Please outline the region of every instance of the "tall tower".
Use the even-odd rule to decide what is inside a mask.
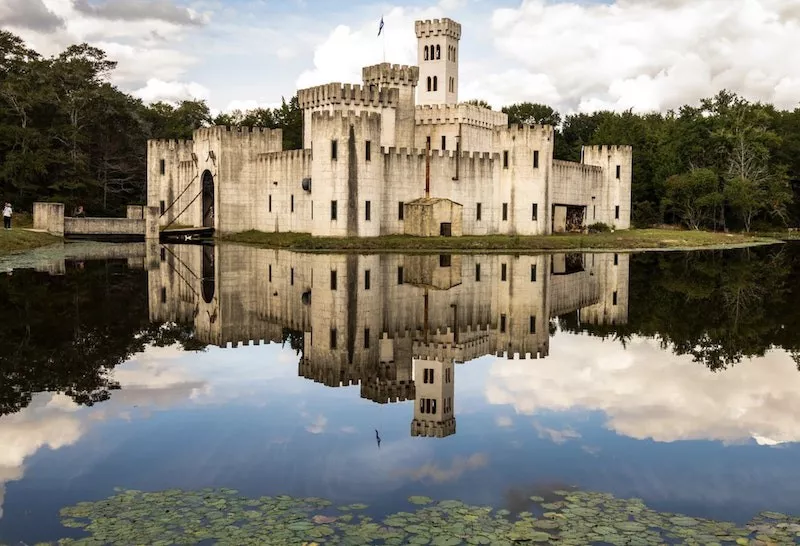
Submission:
[[[417,105],[445,104],[458,104],[458,62],[460,53],[459,42],[461,35],[461,25],[451,19],[446,18],[415,22],[415,27],[418,43],[419,80]]]

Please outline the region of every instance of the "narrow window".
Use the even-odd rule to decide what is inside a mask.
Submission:
[[[475,273],[475,280],[476,282],[480,282],[481,280],[481,266],[480,264],[476,264]]]
[[[614,291],[613,294],[613,305],[616,306],[618,301],[618,295],[617,291]]]
[[[437,59],[441,59],[441,49],[440,45],[436,45],[436,57]]]
[[[539,168],[539,152],[540,151],[536,150],[533,153],[533,168],[535,169]]]
[[[455,62],[457,59],[457,50],[455,46],[453,48],[453,61]]]
[[[532,203],[532,220],[537,222],[538,218],[538,204],[534,203],[533,205]]]
[[[337,330],[335,329],[331,329],[330,332],[330,349],[333,349],[332,350],[337,348]]]
[[[162,262],[166,261],[166,250],[163,246],[160,250],[160,258]]]
[[[338,144],[337,140],[332,140],[331,143],[331,159],[333,160],[337,160],[338,154]]]
[[[269,195],[268,198],[268,212],[272,213],[272,195]]]
[[[441,138],[441,148],[442,150],[446,150],[446,137],[444,134]]]
[[[529,330],[531,334],[535,334],[536,332],[536,317],[534,316],[530,316],[529,319]]]
[[[426,413],[430,414],[432,413],[431,408],[431,399],[426,399]]]
[[[293,286],[294,286],[295,271],[293,267],[291,268],[290,269],[290,285]]]
[[[434,76],[433,79],[433,92],[438,91],[438,76]]]
[[[427,79],[427,90],[428,92],[432,91],[432,78],[429,76]]]
[[[162,159],[160,161],[160,174],[163,175],[165,174],[165,161],[166,160]]]
[[[619,179],[620,179],[621,175],[621,167],[622,166],[618,165],[616,167],[616,178]]]
[[[481,203],[477,203],[476,206],[476,219],[477,221],[481,221],[482,204]]]
[[[531,277],[531,282],[536,282],[537,278],[537,266],[535,265],[531,265],[531,272],[530,279]]]
[[[314,203],[312,200],[310,204],[311,210],[311,218],[313,221],[314,215]]]
[[[506,281],[507,279],[507,264],[503,263],[502,265],[501,263],[501,281]]]
[[[365,160],[367,161],[371,161],[371,141],[366,141],[365,146]]]
[[[432,399],[432,407],[431,412],[432,414],[436,414],[437,412],[437,401],[436,399]]]
[[[333,270],[330,273],[330,286],[333,291],[337,290],[338,282],[338,280],[337,271]]]
[[[620,208],[621,207],[617,206],[615,208],[615,219],[619,219]]]
[[[271,283],[272,281],[272,267],[271,263],[268,267],[268,282]]]
[[[294,197],[294,195],[291,195],[290,198],[290,212],[293,213],[295,212]]]
[[[500,332],[505,334],[506,330],[506,316],[505,314],[501,314],[500,319]]]
[[[371,329],[367,328],[364,331],[364,349],[369,349],[370,347],[370,330]]]
[[[166,303],[167,299],[167,292],[166,288],[162,288],[161,291],[161,301],[162,303]]]
[[[166,201],[162,200],[160,202],[160,213],[161,215],[165,214],[165,202]]]
[[[446,376],[446,383],[451,383],[452,379],[452,372],[451,368],[446,368],[446,372],[445,370]]]
[[[617,266],[618,264],[618,254],[614,254],[614,265]]]
[[[336,220],[337,220],[338,215],[337,206],[337,202],[338,201],[335,200],[331,201],[331,220],[335,221]]]
[[[507,169],[509,164],[509,153],[507,150],[503,151],[503,168]]]
[[[371,271],[369,270],[365,270],[365,280],[364,282],[365,286],[365,290],[370,290],[371,288]]]
[[[435,382],[435,378],[434,371],[433,369],[429,369],[429,384],[434,384]]]
[[[427,136],[426,139],[426,145],[427,149],[430,149],[431,147],[431,136]]]
[[[424,60],[429,60],[429,49],[427,45],[424,48]]]
[[[404,271],[402,266],[399,266],[397,270],[397,281],[398,285],[400,285],[404,284]]]
[[[593,208],[593,220],[597,219],[596,218],[596,205],[594,205]]]
[[[502,220],[507,222],[508,218],[508,204],[503,202],[502,207]]]
[[[399,201],[398,206],[398,219],[402,221],[403,219],[404,221],[404,203]]]
[[[446,267],[451,267],[451,255],[447,254],[442,254],[439,258],[439,266],[443,268]]]
[[[365,220],[367,221],[371,221],[371,201],[366,201],[365,204]]]

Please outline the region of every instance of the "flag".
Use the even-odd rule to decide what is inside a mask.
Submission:
[[[378,36],[380,36],[384,26],[383,16],[380,21],[379,28]]]

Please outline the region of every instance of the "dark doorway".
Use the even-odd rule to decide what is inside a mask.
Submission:
[[[202,200],[203,222],[203,227],[208,227],[213,228],[215,223],[215,209],[214,205],[215,199],[215,191],[213,175],[207,170],[203,172],[202,181]]]
[[[451,237],[452,231],[452,227],[451,223],[447,222],[448,223],[441,223],[440,226],[440,236],[445,237]]]
[[[207,303],[211,303],[215,294],[215,247],[212,245],[203,245],[202,264],[202,292],[203,300]]]

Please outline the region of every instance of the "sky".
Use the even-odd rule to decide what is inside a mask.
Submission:
[[[485,99],[496,108],[514,102],[527,101],[547,103],[565,113],[610,110],[664,111],[711,96],[723,88],[788,109],[800,108],[800,63],[791,61],[800,49],[800,2],[793,0],[447,0],[346,1],[309,0],[0,0],[0,27],[16,33],[44,55],[56,54],[70,44],[86,42],[104,49],[118,64],[113,83],[147,101],[204,98],[215,112],[279,104],[282,97],[291,97],[296,89],[335,81],[359,83],[361,66],[387,61],[402,64],[416,64],[415,19],[449,17],[462,23],[459,99]],[[376,36],[381,16],[385,23],[385,37]]]

